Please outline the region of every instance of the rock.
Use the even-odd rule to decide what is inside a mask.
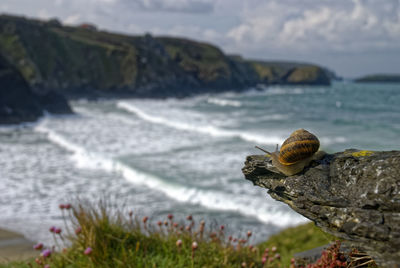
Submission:
[[[396,267],[400,262],[400,151],[385,151],[381,152],[361,151],[352,149],[332,154],[326,154],[321,160],[312,162],[304,171],[299,174],[287,177],[274,171],[270,158],[260,155],[248,156],[242,170],[245,177],[256,185],[268,189],[268,193],[275,199],[289,205],[292,209],[313,221],[326,232],[346,240],[358,249],[366,251],[375,261],[379,265],[385,267]]]
[[[302,67],[297,67],[290,70],[286,73],[282,79],[281,79],[283,83],[291,84],[304,85],[330,85],[330,79],[326,72],[321,68],[317,66],[300,66]]]
[[[58,114],[63,113],[73,113],[66,100],[60,95],[51,91],[39,94],[34,92],[22,76],[5,58],[0,55],[0,124],[15,124],[23,122],[31,122],[36,120],[43,115],[43,111],[46,110],[49,112]]]

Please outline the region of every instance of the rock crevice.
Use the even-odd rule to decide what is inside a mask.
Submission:
[[[301,173],[290,177],[277,173],[268,157],[260,155],[248,156],[242,170],[246,178],[258,186],[268,189],[268,193],[275,199],[289,205],[292,209],[313,221],[325,231],[350,242],[355,246],[371,255],[378,264],[385,267],[392,267],[400,263],[400,151],[372,152],[351,149],[333,154],[327,154],[320,161],[315,161]]]

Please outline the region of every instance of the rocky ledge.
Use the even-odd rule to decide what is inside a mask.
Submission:
[[[292,209],[313,221],[326,232],[350,242],[355,247],[368,253],[378,265],[385,267],[396,267],[400,262],[400,151],[360,151],[352,149],[332,154],[326,154],[321,160],[312,162],[302,173],[288,177],[275,172],[269,157],[261,155],[252,155],[247,157],[243,171],[245,178],[251,181],[256,185],[268,189],[269,194],[275,199],[289,205]]]

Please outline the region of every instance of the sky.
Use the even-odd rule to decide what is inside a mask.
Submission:
[[[140,34],[149,33],[155,36],[166,35],[188,38],[211,43],[220,47],[227,54],[239,54],[247,58],[266,60],[288,60],[314,63],[328,67],[344,78],[352,78],[374,73],[400,73],[400,0],[33,0],[0,0],[0,13],[12,14],[44,19],[57,18],[64,24],[74,25],[89,22],[104,30],[132,34]]]

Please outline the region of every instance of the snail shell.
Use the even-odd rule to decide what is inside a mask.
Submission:
[[[271,153],[265,150],[258,147],[256,147],[260,149],[269,154],[272,160],[272,164],[282,173],[288,176],[296,174],[302,171],[305,167],[309,165],[312,160],[321,159],[325,153],[321,151],[318,151],[320,143],[317,137],[313,134],[304,129],[300,129],[293,132],[284,142],[281,147],[280,151],[278,151],[278,144],[275,152]]]

